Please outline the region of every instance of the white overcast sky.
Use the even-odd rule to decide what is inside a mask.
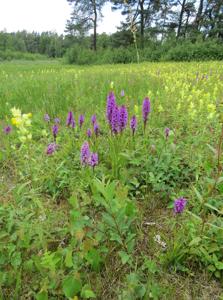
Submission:
[[[48,31],[54,31],[60,34],[64,32],[66,20],[70,18],[71,8],[66,0],[0,0],[0,31],[5,30],[8,32],[20,31],[24,29],[30,32],[35,31],[39,32]],[[108,3],[103,10],[103,16],[104,14],[103,22],[98,25],[98,33],[106,32],[107,33],[112,33],[116,31],[116,26],[119,25],[122,18],[120,12],[111,12],[111,8]]]

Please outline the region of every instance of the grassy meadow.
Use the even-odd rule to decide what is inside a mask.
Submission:
[[[51,62],[17,62],[0,64],[0,216],[0,299],[35,299],[40,300],[73,299],[117,299],[121,300],[150,299],[206,299],[223,299],[223,200],[222,152],[223,132],[223,62],[175,63],[149,63],[125,65],[79,66],[69,66]],[[124,109],[126,119],[122,125],[117,125],[114,110]],[[109,104],[115,96],[115,105],[111,110]],[[144,99],[149,103],[150,109],[143,107]]]

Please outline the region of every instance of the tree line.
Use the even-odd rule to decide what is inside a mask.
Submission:
[[[72,11],[70,18],[67,22],[65,29],[64,34],[60,35],[54,32],[42,32],[42,33],[22,31],[11,33],[0,31],[0,56],[7,51],[16,51],[24,53],[28,53],[41,54],[51,58],[67,56],[69,61],[75,62],[75,57],[80,56],[80,60],[84,59],[82,55],[95,57],[92,53],[98,53],[99,58],[104,50],[105,62],[113,61],[124,62],[128,62],[132,60],[132,54],[131,49],[135,49],[135,44],[142,53],[146,60],[159,60],[161,57],[160,50],[164,53],[176,46],[183,45],[181,49],[177,49],[176,54],[170,53],[169,57],[175,57],[179,51],[185,51],[184,42],[192,44],[201,43],[206,47],[208,40],[212,55],[210,57],[206,50],[205,57],[213,59],[221,57],[223,37],[223,0],[112,0],[108,1],[104,0],[67,0],[71,7]],[[102,11],[104,6],[109,2],[113,11],[118,10],[123,14],[124,20],[113,34],[109,35],[105,33],[101,34],[96,33],[99,21],[103,19]],[[200,46],[191,52],[199,52]],[[210,45],[212,40],[216,47]],[[185,54],[180,53],[184,60]],[[83,52],[83,49],[90,52]],[[110,51],[112,49],[116,50],[114,52]]]
[[[36,54],[36,53],[48,56],[49,57],[61,57],[65,53],[67,46],[63,35],[59,35],[56,33],[50,32],[46,32],[40,33],[34,32],[30,33],[24,30],[25,31],[21,31],[9,33],[5,31],[0,31],[0,51],[11,51],[26,52]]]
[[[140,46],[142,49],[149,40],[163,41],[171,37],[177,39],[189,39],[194,42],[198,38],[205,39],[210,38],[223,39],[223,0],[112,0],[108,1],[104,0],[67,0],[72,7],[72,12],[71,17],[66,26],[66,32],[71,37],[78,37],[82,40],[91,29],[93,29],[92,40],[92,49],[97,51],[97,28],[98,22],[102,17],[102,9],[105,4],[111,2],[113,10],[120,10],[125,19],[117,31],[125,33],[131,39],[128,31],[132,31],[134,37],[138,36]]]

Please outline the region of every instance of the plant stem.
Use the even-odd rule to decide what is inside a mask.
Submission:
[[[217,159],[217,175],[216,173],[214,188],[212,189],[215,189],[217,182],[219,178],[220,174],[222,170],[221,163],[222,145],[223,139],[223,125],[222,123],[221,134],[219,140],[218,146]]]

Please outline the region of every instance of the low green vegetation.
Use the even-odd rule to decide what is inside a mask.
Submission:
[[[188,41],[176,42],[175,40],[171,40],[164,43],[152,43],[151,45],[139,50],[139,62],[154,61],[196,61],[219,60],[223,60],[223,43],[215,40],[202,41],[194,43]],[[104,49],[99,49],[97,52],[75,46],[68,49],[64,57],[64,62],[71,64],[83,65],[104,64],[116,64],[120,63],[125,64],[137,62],[137,54],[134,47],[121,47],[113,49],[112,48]]]
[[[222,149],[223,133],[223,66],[220,62],[148,63],[125,65],[111,65],[74,67],[55,63],[17,63],[0,63],[0,122],[1,126],[0,145],[0,193],[0,299],[35,299],[39,300],[54,299],[134,299],[222,299],[223,257]]]
[[[3,61],[23,60],[29,61],[40,60],[46,60],[47,58],[46,56],[36,53],[36,54],[25,52],[27,53],[22,52],[18,52],[9,50],[5,51],[0,51],[0,62]]]

